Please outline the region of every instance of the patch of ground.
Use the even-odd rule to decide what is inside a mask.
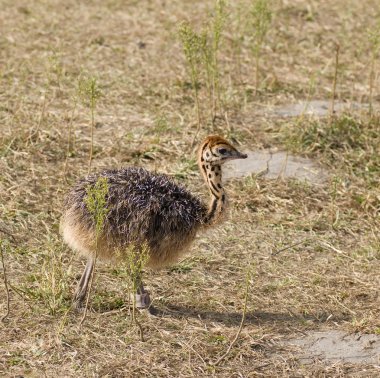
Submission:
[[[346,332],[337,330],[331,330],[327,331],[317,331],[309,332],[303,337],[289,340],[285,345],[296,345],[299,349],[298,358],[304,363],[312,363],[316,360],[324,360],[329,363],[344,362],[359,364],[380,364],[380,336],[373,334],[347,334]]]
[[[244,151],[248,154],[248,158],[239,162],[233,161],[228,163],[225,170],[224,177],[226,179],[241,177],[247,176],[251,174],[257,174],[264,177],[271,178],[294,178],[302,181],[306,181],[313,184],[320,184],[325,182],[328,178],[328,173],[310,159],[292,155],[283,151]]]

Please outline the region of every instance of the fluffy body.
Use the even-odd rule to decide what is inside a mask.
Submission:
[[[88,187],[93,187],[101,176],[106,178],[108,183],[108,193],[106,199],[107,212],[102,232],[98,239],[98,259],[113,259],[122,258],[130,243],[139,248],[145,243],[149,246],[150,255],[147,265],[152,268],[162,267],[174,262],[185,253],[200,227],[204,225],[204,220],[207,213],[207,207],[196,197],[165,175],[153,173],[141,168],[130,168],[116,170],[107,170],[100,173],[91,175],[79,181],[71,190],[65,198],[65,210],[61,223],[61,230],[64,240],[70,247],[86,257],[90,258],[95,256],[95,226],[92,214],[88,211],[85,200]]]
[[[109,170],[89,176],[77,183],[67,195],[65,203],[65,210],[61,223],[61,231],[66,242],[72,249],[87,257],[87,263],[75,293],[74,302],[76,308],[81,308],[87,295],[89,283],[93,275],[96,257],[103,259],[124,259],[130,245],[141,250],[147,245],[149,253],[147,266],[154,268],[162,267],[174,262],[186,251],[199,229],[212,226],[222,221],[227,207],[227,197],[222,185],[222,164],[231,159],[245,159],[247,155],[241,153],[224,139],[218,136],[208,136],[199,147],[198,156],[198,164],[210,194],[210,203],[207,207],[196,197],[165,175],[153,173],[141,168],[128,168],[117,170]],[[96,235],[94,218],[86,204],[89,189],[94,187],[101,177],[107,179],[108,188],[105,206],[107,210],[100,236]],[[140,276],[135,298],[139,308],[149,308],[150,304],[149,294],[145,290]]]

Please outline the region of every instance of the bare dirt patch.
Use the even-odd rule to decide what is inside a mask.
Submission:
[[[321,184],[325,182],[329,176],[327,172],[310,159],[292,155],[283,151],[244,151],[248,154],[248,158],[241,162],[237,163],[232,161],[226,165],[226,169],[224,175],[225,179],[242,177],[254,174],[274,179],[281,178],[291,178],[309,182],[313,184]]]
[[[379,365],[380,361],[380,336],[373,334],[349,334],[343,331],[335,330],[330,330],[326,331],[312,331],[307,333],[304,337],[292,339],[286,342],[286,345],[296,345],[300,350],[298,355],[302,363],[312,363],[316,360],[323,360],[329,363],[346,362],[358,364],[375,364]]]

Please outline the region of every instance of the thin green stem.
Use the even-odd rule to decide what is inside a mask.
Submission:
[[[95,105],[94,101],[92,98],[91,103],[91,134],[90,151],[89,156],[88,171],[88,175],[89,173],[90,175],[93,156],[94,135],[95,121],[94,111]]]
[[[329,123],[331,125],[334,115],[335,99],[336,93],[337,79],[338,75],[339,59],[340,46],[338,43],[336,46],[335,63],[335,67],[333,83],[332,93],[330,110]]]

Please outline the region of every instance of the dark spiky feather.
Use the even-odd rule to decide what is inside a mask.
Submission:
[[[87,209],[85,200],[87,188],[94,186],[100,176],[107,178],[108,184],[107,206],[108,210],[104,225],[104,235],[107,239],[117,240],[122,244],[135,243],[140,244],[146,241],[154,251],[162,242],[171,239],[185,238],[193,234],[202,224],[207,212],[206,206],[184,188],[165,175],[153,173],[141,168],[130,167],[118,170],[107,170],[100,173],[91,175],[79,181],[72,189],[66,197],[65,205],[66,209],[75,214],[78,222],[90,229],[94,229],[94,222],[93,217]]]

